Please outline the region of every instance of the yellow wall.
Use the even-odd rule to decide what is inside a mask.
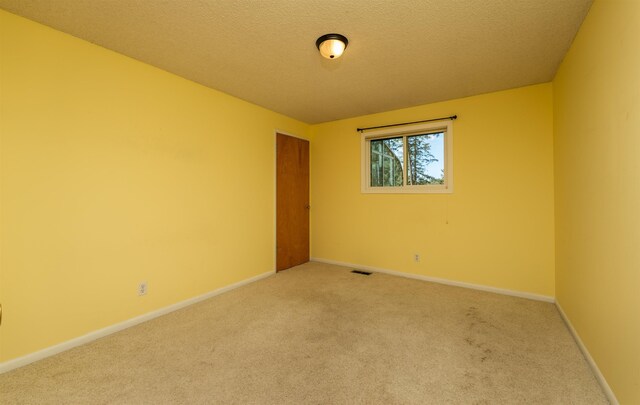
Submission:
[[[1,233],[0,300],[4,307],[0,361],[5,361],[118,322],[274,269],[275,128],[307,137],[309,126],[19,17],[0,11],[1,61]],[[149,295],[137,297],[137,284],[144,279],[149,283]]]
[[[312,127],[312,257],[320,258],[531,293],[554,296],[554,245],[552,117],[552,88],[550,83],[322,124]],[[454,123],[454,194],[360,194],[360,135],[355,128],[453,115],[460,116]],[[420,253],[422,257],[420,264],[413,261],[413,253]]]
[[[619,400],[623,404],[640,404],[640,0],[596,0],[554,81],[556,230],[556,280],[558,300]]]

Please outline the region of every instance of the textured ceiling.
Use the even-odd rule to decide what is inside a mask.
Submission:
[[[550,81],[584,18],[593,0],[223,0],[0,0],[2,8],[205,85],[308,123],[316,123]],[[315,47],[315,40],[324,33],[338,32],[348,37],[349,45],[342,58],[330,61],[322,58]]]

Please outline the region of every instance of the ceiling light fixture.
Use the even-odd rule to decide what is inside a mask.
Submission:
[[[334,33],[326,34],[318,38],[316,42],[316,45],[322,56],[328,59],[335,59],[340,57],[348,45],[348,41],[346,37],[342,35]]]

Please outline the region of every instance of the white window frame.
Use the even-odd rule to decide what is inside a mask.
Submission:
[[[412,193],[453,193],[453,124],[450,119],[449,121],[442,121],[410,125],[392,128],[384,128],[368,131],[364,131],[361,135],[361,193],[393,193],[397,194]],[[393,137],[416,135],[436,132],[444,132],[444,184],[440,185],[407,185],[406,150],[404,151],[403,178],[403,186],[392,186],[372,187],[370,173],[370,150],[371,140]]]

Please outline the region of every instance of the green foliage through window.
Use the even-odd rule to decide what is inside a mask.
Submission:
[[[444,133],[436,133],[434,134],[425,134],[410,136],[407,137],[407,158],[408,156],[407,169],[408,173],[407,180],[407,184],[414,185],[444,184],[444,168],[443,163],[444,149],[444,145],[441,141],[443,137]]]
[[[404,176],[406,176],[406,185],[444,185],[444,132],[431,133],[370,140],[370,187],[399,187],[404,185]]]

